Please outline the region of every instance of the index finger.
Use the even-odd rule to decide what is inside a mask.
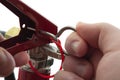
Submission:
[[[120,36],[119,38],[120,32],[120,30],[112,25],[111,24],[103,23],[90,24],[78,23],[76,30],[77,30],[78,35],[82,37],[88,44],[89,45],[94,48],[99,48],[103,53],[107,53],[111,51],[115,51],[119,50],[120,45],[119,41],[120,43]]]

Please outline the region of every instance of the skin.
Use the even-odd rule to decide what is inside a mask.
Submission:
[[[66,42],[65,47],[69,54],[69,56],[66,56],[63,65],[63,71],[59,71],[55,76],[54,80],[120,80],[120,75],[119,77],[120,71],[120,36],[120,30],[113,26],[113,25],[106,23],[100,23],[90,24],[82,23],[78,23],[76,27],[76,32],[74,32],[67,38]]]
[[[25,64],[29,61],[29,57],[27,53],[25,52],[21,52],[17,54],[13,57],[7,50],[1,47],[0,48],[0,77],[5,77],[9,75],[13,70],[16,66],[17,67],[21,66]],[[0,41],[3,41],[4,39],[4,38],[0,33]]]

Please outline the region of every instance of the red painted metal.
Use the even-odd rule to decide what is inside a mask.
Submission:
[[[40,29],[41,30],[52,33],[52,34],[56,35],[57,33],[57,26],[52,23],[41,15],[22,2],[20,1],[22,0],[0,0],[0,2],[10,10],[16,15],[19,17],[20,22],[20,26],[21,30],[18,36],[13,37],[9,39],[5,40],[1,42],[0,41],[0,46],[8,50],[13,56],[19,52],[27,50],[40,46],[44,45],[48,43],[50,43],[50,41],[49,37],[45,35],[40,33]],[[50,79],[46,79],[36,75],[35,73],[26,71],[21,69],[20,69],[19,73],[19,77],[18,80],[48,80]],[[22,26],[25,25],[25,27]],[[50,75],[49,73],[48,75]]]
[[[52,33],[52,34],[56,35],[57,33],[57,26],[52,23],[48,20],[35,11],[19,0],[0,0],[0,2],[13,12],[14,14],[18,16],[20,20],[20,24],[21,30],[19,34],[19,35],[4,41],[0,42],[0,46],[5,48],[6,49],[13,55],[14,55],[19,52],[22,51],[24,51],[35,47],[44,45],[45,44],[50,42],[50,41],[49,37],[42,34],[40,34],[40,30],[41,30]],[[23,25],[25,24],[25,28],[21,26]]]

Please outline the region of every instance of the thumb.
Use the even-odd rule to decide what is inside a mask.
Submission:
[[[9,75],[13,70],[15,66],[15,62],[13,58],[10,54],[9,52],[8,52],[4,49],[0,47],[0,77],[4,77]]]

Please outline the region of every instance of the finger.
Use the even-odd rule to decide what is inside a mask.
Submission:
[[[119,50],[120,45],[119,41],[120,43],[120,36],[119,38],[120,30],[113,26],[109,24],[105,23],[88,24],[82,23],[80,23],[78,24],[76,29],[78,34],[91,46],[95,48],[100,48],[100,49],[103,53],[107,53],[111,51],[114,51]]]
[[[90,80],[91,76],[92,78],[93,71],[92,66],[87,60],[78,58],[79,57],[70,56],[66,56],[65,60],[63,64],[63,67],[65,71],[73,72],[74,73],[80,76],[86,80]]]
[[[84,80],[84,79],[71,72],[63,71],[58,72],[55,76],[54,79],[55,80]]]
[[[16,67],[17,67],[27,64],[30,59],[28,53],[24,51],[25,52],[21,52],[15,55],[14,58],[16,63]]]
[[[75,32],[71,34],[67,39],[65,45],[65,47],[68,53],[74,55],[74,56],[78,56],[81,57],[85,55],[87,51],[87,45],[85,41]]]
[[[0,76],[3,77],[8,76],[13,70],[15,66],[15,62],[13,58],[10,54],[9,52],[8,52],[4,49],[0,47]]]
[[[120,51],[119,51],[109,54],[104,55],[100,61],[97,68],[96,75],[96,79],[94,80],[119,80],[120,78],[120,74],[119,76],[120,72],[120,63],[119,65],[120,59]]]
[[[5,39],[1,33],[0,34],[0,41],[3,41]]]
[[[90,44],[90,46],[94,47],[95,48],[99,47],[98,46],[98,40],[100,33],[101,28],[100,27],[102,26],[99,26],[99,27],[94,24],[88,24],[82,23],[78,23],[77,26],[76,30],[79,36],[80,36],[86,41]]]
[[[99,61],[100,61],[103,56],[103,53],[98,49],[91,48],[89,49],[87,55],[88,53],[87,57],[87,61],[88,59],[89,61],[92,65],[94,70],[92,71],[94,71],[93,74],[94,72],[93,77],[94,77],[96,73],[96,70],[98,66]]]

